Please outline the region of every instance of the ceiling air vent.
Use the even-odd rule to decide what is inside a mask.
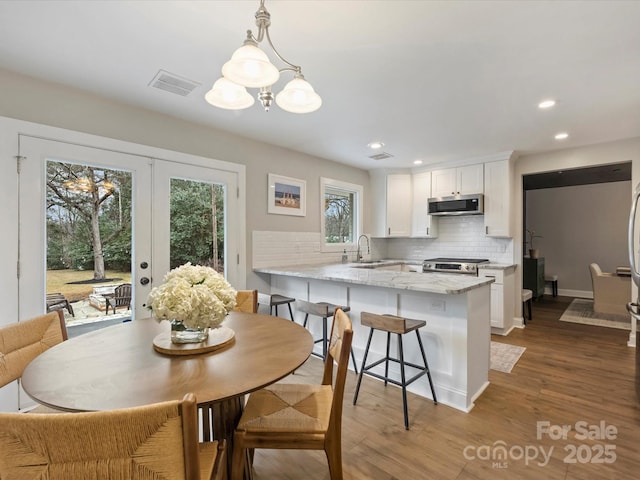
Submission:
[[[383,152],[369,156],[369,158],[373,159],[374,160],[381,160],[393,157],[393,155],[385,152]]]
[[[160,69],[156,75],[149,84],[149,86],[182,96],[188,96],[193,90],[202,84],[199,83]]]

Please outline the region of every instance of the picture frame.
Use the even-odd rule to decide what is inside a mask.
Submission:
[[[306,216],[306,181],[304,180],[268,173],[268,213],[273,214],[302,216]]]

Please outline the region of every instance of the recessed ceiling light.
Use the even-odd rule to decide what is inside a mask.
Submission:
[[[382,148],[385,144],[383,142],[379,141],[375,141],[368,144],[368,147],[372,149],[378,149]]]
[[[420,165],[424,162],[421,160],[415,160],[413,163],[416,165]]]
[[[539,103],[538,106],[541,109],[547,109],[552,107],[555,106],[556,102],[555,100],[549,99],[550,100],[546,100]]]
[[[568,138],[569,134],[565,132],[560,133],[556,134],[554,138],[557,140],[563,140],[567,138]]]

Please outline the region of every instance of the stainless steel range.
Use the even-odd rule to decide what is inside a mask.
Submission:
[[[488,259],[449,258],[448,258],[435,258],[431,259],[427,259],[423,261],[423,272],[437,272],[456,273],[477,275],[477,266],[481,264],[489,263]]]

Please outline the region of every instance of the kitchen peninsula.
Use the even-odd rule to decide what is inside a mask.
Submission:
[[[349,306],[354,330],[353,348],[359,365],[362,360],[369,329],[360,325],[360,313],[364,311],[382,314],[390,314],[427,321],[427,325],[419,331],[425,347],[439,402],[466,412],[473,408],[474,401],[488,385],[490,346],[490,285],[494,279],[444,273],[424,273],[417,267],[397,260],[367,263],[271,267],[253,269],[257,274],[270,275],[271,292],[313,302],[325,301]],[[421,363],[416,338],[407,337],[404,346],[405,361],[415,363]],[[378,358],[384,355],[385,341],[384,335],[374,336],[369,359]],[[426,377],[424,381],[415,382],[407,389],[424,397],[432,398]],[[319,338],[321,330],[320,322],[310,318],[309,327],[314,335]],[[297,321],[302,323],[303,317],[298,316]]]

